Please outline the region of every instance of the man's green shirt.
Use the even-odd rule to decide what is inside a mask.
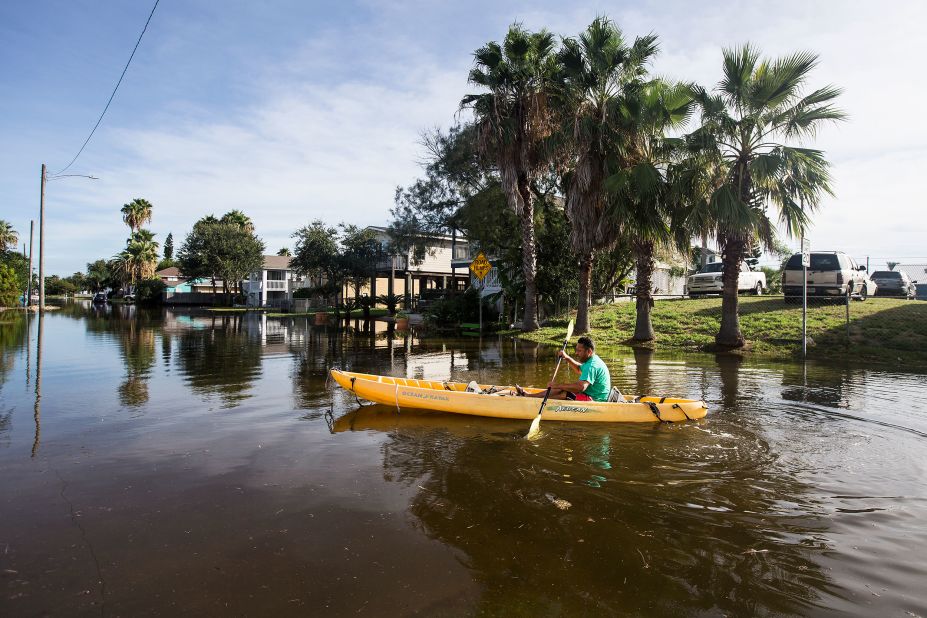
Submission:
[[[595,401],[606,401],[609,395],[611,389],[610,376],[607,367],[598,355],[594,354],[586,362],[581,365],[581,372],[579,380],[589,382],[589,385],[584,392]]]

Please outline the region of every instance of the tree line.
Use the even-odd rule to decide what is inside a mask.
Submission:
[[[718,242],[724,267],[722,319],[716,342],[723,347],[743,346],[738,317],[737,277],[742,264],[756,245],[776,247],[778,224],[790,235],[801,234],[824,194],[831,193],[828,163],[822,151],[804,146],[824,123],[844,119],[844,113],[833,105],[840,92],[835,86],[806,87],[818,56],[807,51],[767,60],[750,44],[722,50],[721,79],[714,88],[653,76],[649,68],[660,47],[653,34],[630,40],[608,17],[598,17],[578,36],[559,38],[545,30],[534,32],[513,24],[501,43],[492,41],[476,50],[468,81],[476,91],[461,98],[461,109],[472,111],[472,120],[444,132],[439,130],[423,136],[427,155],[424,176],[408,187],[398,189],[390,230],[397,245],[421,254],[435,235],[457,230],[499,256],[505,280],[523,296],[523,330],[538,328],[537,300],[569,284],[576,285],[577,333],[589,331],[589,308],[598,291],[636,269],[636,341],[652,341],[652,277],[656,257],[674,248],[687,254],[693,237],[711,236]]]

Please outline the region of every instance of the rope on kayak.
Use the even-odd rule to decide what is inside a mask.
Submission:
[[[674,409],[679,409],[683,414],[686,418],[688,420],[693,420],[686,412],[684,408],[677,403],[674,403],[673,406]]]
[[[654,402],[645,402],[650,408],[650,409],[657,419],[658,421],[663,422],[668,422],[663,419],[660,414],[659,410],[657,406]]]
[[[354,384],[357,376],[351,376],[351,391],[355,396],[357,404],[361,407],[365,407],[369,405],[373,405],[374,402],[367,404],[362,403],[359,398],[354,388]]]

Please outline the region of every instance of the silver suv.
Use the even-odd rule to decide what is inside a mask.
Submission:
[[[868,296],[869,288],[865,274],[866,267],[858,265],[852,258],[843,252],[811,252],[807,284],[809,297],[829,297],[834,298],[857,295],[863,300]],[[796,253],[790,257],[786,264],[783,274],[783,291],[787,302],[798,302],[802,297],[802,274],[801,253]]]

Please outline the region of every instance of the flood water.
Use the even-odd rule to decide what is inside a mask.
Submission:
[[[927,377],[899,367],[870,368],[852,364],[777,364],[723,357],[602,350],[615,382],[625,393],[667,394],[703,399],[711,406],[706,420],[681,424],[542,424],[544,437],[532,443],[521,439],[529,423],[366,407],[325,381],[328,367],[408,377],[527,385],[547,383],[557,350],[502,337],[453,339],[389,332],[379,322],[369,331],[257,316],[68,306],[40,320],[13,313],[0,315],[0,615],[317,615],[540,616],[546,615],[739,616],[788,615],[927,616]]]

